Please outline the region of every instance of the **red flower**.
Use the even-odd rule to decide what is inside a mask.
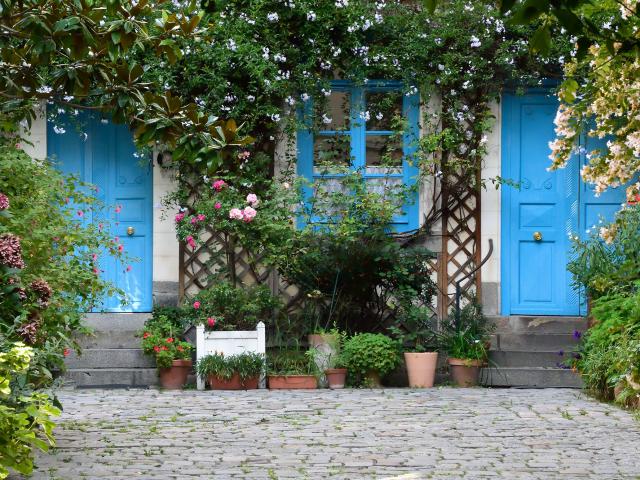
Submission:
[[[161,350],[166,351],[168,350],[168,347],[163,345],[161,348]]]
[[[207,323],[209,327],[213,328],[216,322],[216,319],[214,317],[210,317],[207,319]]]
[[[170,337],[166,339],[167,344],[168,343],[171,343],[175,340],[171,337]]]
[[[202,304],[198,301],[195,301],[193,304],[193,308],[195,309],[199,309],[201,305]]]
[[[71,350],[69,348],[65,348],[63,351],[63,355],[66,357],[67,356],[71,353]]]
[[[183,350],[184,350],[182,346],[179,345],[176,347],[178,351],[183,352]]]
[[[151,335],[150,332],[144,332],[143,337],[145,339],[149,337]]]
[[[156,346],[153,347],[153,349],[155,352],[159,352],[160,351],[160,347],[156,345]]]

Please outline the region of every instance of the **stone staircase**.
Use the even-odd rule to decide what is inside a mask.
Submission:
[[[491,346],[489,367],[482,370],[482,377],[487,385],[499,387],[553,387],[582,388],[582,382],[579,376],[568,369],[560,368],[558,364],[564,363],[576,349],[579,342],[574,336],[575,331],[584,332],[587,327],[587,320],[583,317],[523,316],[512,316],[508,317],[490,317],[490,321],[494,323],[496,327]]]
[[[83,348],[82,355],[78,357],[73,351],[65,361],[68,369],[65,375],[65,383],[79,387],[131,387],[144,388],[158,383],[157,374],[153,358],[144,355],[140,347],[140,339],[134,336],[143,326],[145,321],[150,315],[146,313],[92,313],[87,315],[85,323],[94,330],[94,336],[82,336],[79,341]]]

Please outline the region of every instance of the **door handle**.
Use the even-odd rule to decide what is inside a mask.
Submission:
[[[126,231],[128,236],[130,236],[134,235],[135,231],[134,227],[130,226],[129,226]]]
[[[534,241],[538,242],[542,240],[543,236],[542,236],[541,232],[537,231],[533,233],[533,237]]]

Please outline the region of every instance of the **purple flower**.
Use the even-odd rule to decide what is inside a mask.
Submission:
[[[559,350],[558,353],[559,356],[564,356],[564,350]]]
[[[582,337],[580,336],[582,335],[580,331],[576,330],[574,330],[573,337],[578,340]]]
[[[4,210],[8,209],[10,204],[9,199],[5,194],[1,193],[0,194],[0,210]]]
[[[20,238],[18,236],[11,234],[0,235],[0,264],[12,268],[22,269],[25,265],[23,260],[20,242]]]

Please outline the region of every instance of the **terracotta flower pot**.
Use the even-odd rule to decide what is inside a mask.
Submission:
[[[416,388],[428,388],[433,387],[435,378],[438,354],[437,352],[424,352],[420,353],[414,352],[405,352],[404,355],[408,377],[409,387]]]
[[[168,368],[159,368],[159,377],[162,388],[169,389],[179,389],[183,388],[187,381],[187,379],[192,367],[192,361],[188,359],[178,359],[172,361],[172,366]]]
[[[449,358],[448,360],[451,377],[455,385],[465,387],[477,386],[479,381],[480,367],[485,363],[480,360]]]
[[[334,369],[326,369],[324,373],[327,379],[329,388],[332,389],[344,389],[347,373],[347,369],[341,368],[336,368]]]
[[[340,340],[339,336],[334,334],[310,334],[308,337],[308,343],[310,348],[314,348],[316,350],[316,354],[314,357],[314,361],[319,371],[323,371],[329,368],[331,363],[331,359],[336,357],[339,352]],[[321,379],[322,387],[327,386],[327,379]]]
[[[229,379],[225,379],[211,374],[207,379],[212,390],[242,390],[257,389],[258,387],[259,377],[248,378],[243,381],[242,380],[237,372]]]
[[[316,377],[312,375],[268,375],[268,385],[269,389],[316,389],[318,385]]]

